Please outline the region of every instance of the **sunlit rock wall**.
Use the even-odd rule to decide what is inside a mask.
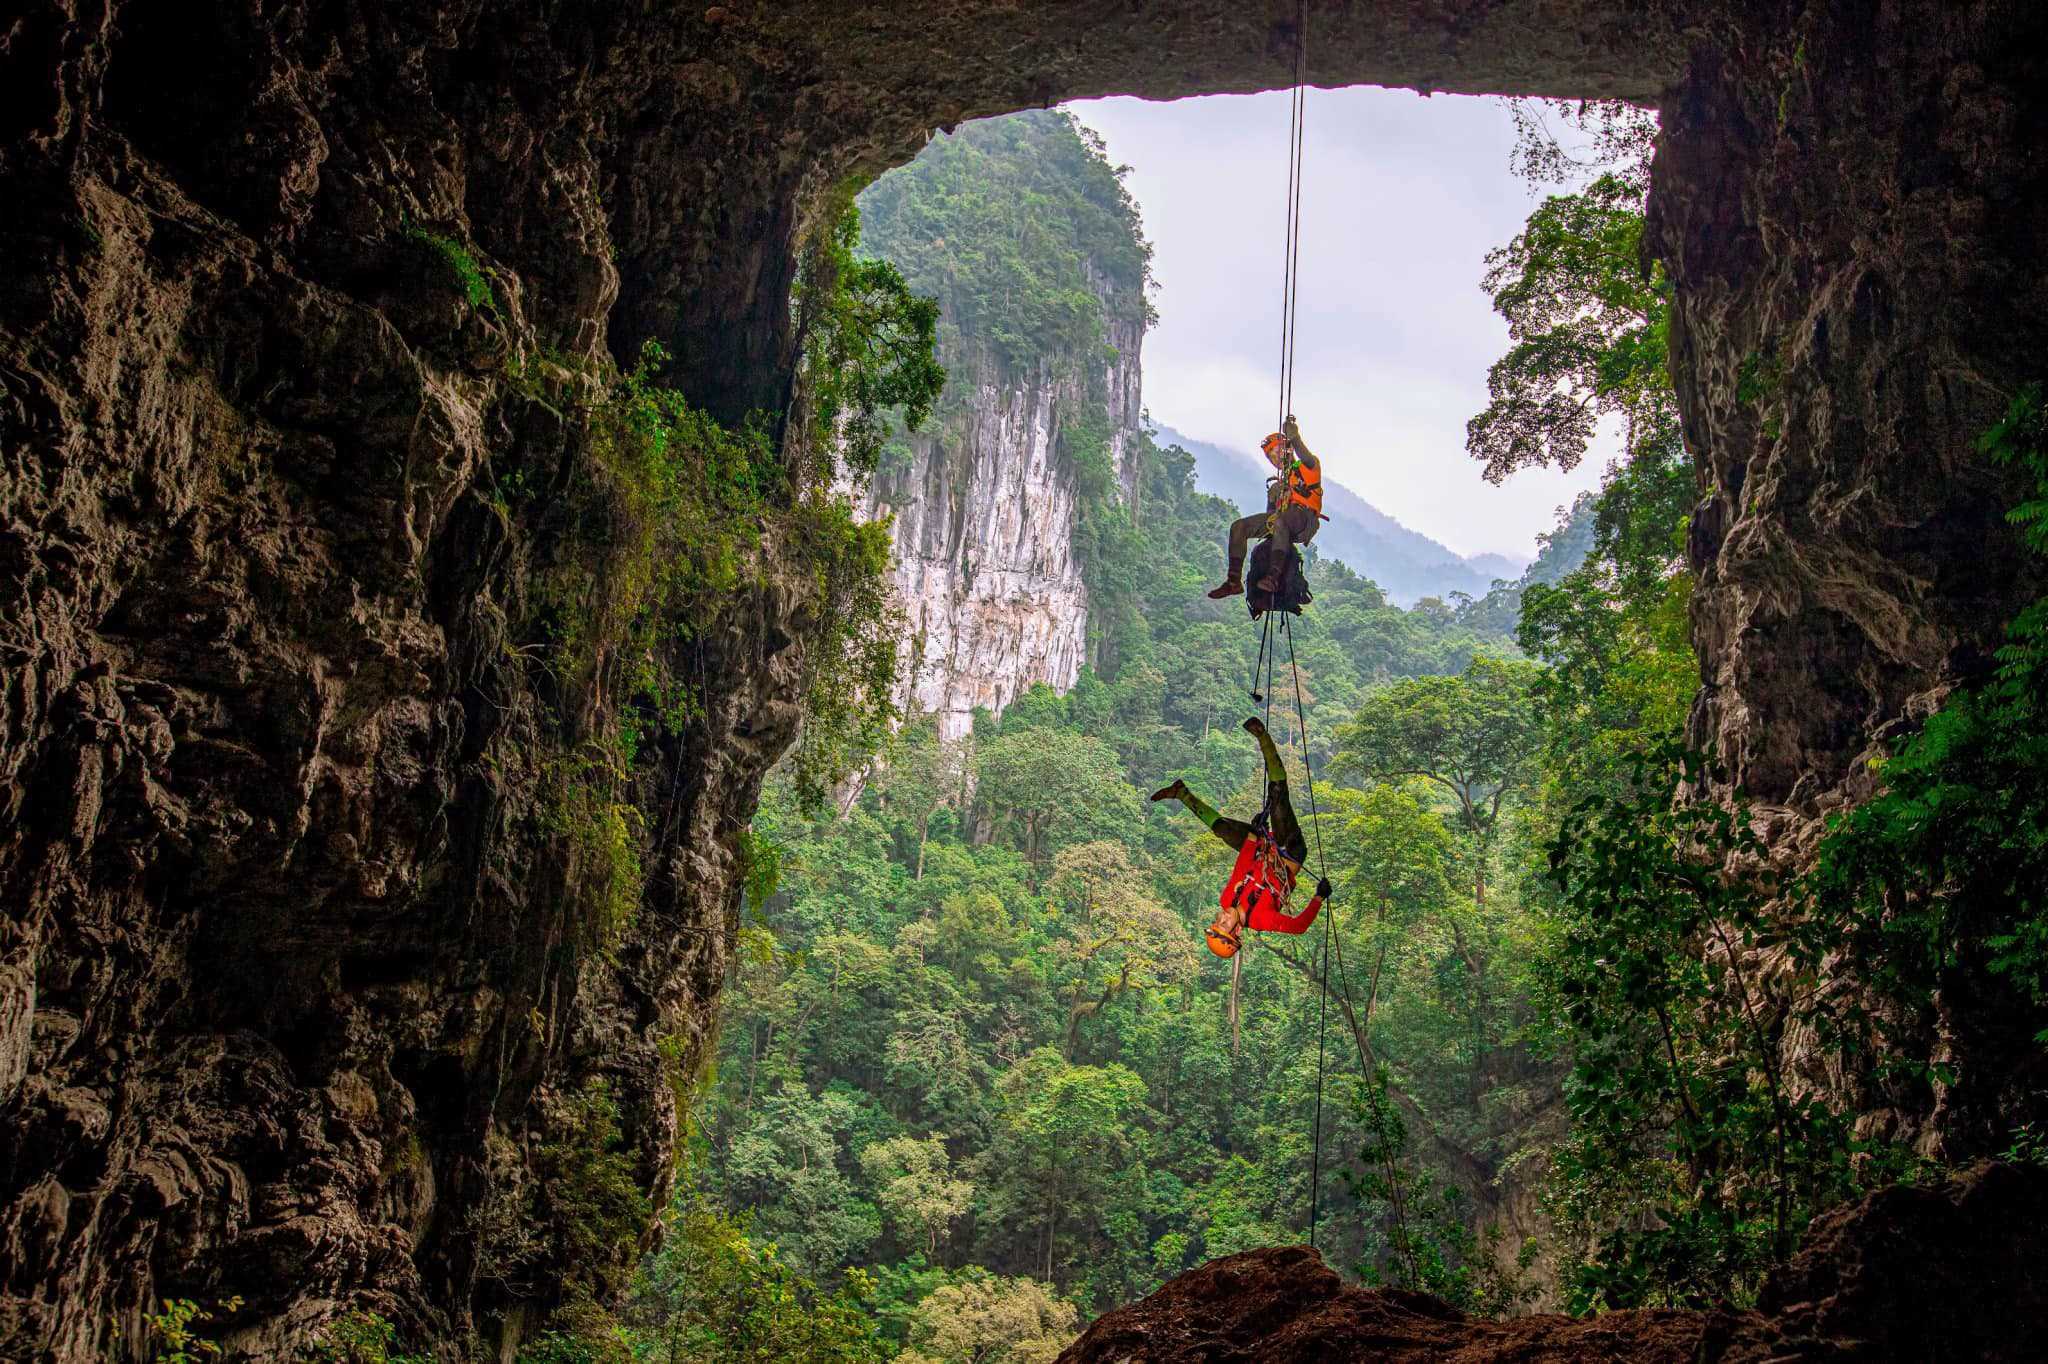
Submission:
[[[977,707],[998,714],[1018,694],[1041,681],[1062,692],[1073,684],[1087,658],[1088,598],[1072,540],[1078,506],[1073,477],[1060,453],[1060,432],[1084,404],[1108,402],[1112,455],[1127,506],[1135,496],[1137,465],[1130,448],[1142,414],[1140,356],[1145,323],[1137,317],[1111,317],[1107,329],[1117,357],[1101,376],[1073,364],[1048,360],[1026,379],[1005,378],[968,356],[946,355],[953,388],[937,419],[912,440],[912,462],[877,479],[869,496],[869,514],[895,516],[896,577],[912,640],[905,685],[915,710],[938,715],[943,738],[967,734]]]

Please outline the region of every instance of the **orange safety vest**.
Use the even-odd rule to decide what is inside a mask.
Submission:
[[[1323,513],[1323,491],[1319,467],[1312,467],[1297,461],[1290,461],[1286,471],[1289,503],[1307,507],[1319,516]]]

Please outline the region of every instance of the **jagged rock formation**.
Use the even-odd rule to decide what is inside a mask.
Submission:
[[[638,791],[649,890],[623,937],[596,951],[557,794],[565,706],[515,632],[557,525],[497,506],[515,481],[558,497],[581,435],[518,374],[546,348],[567,365],[599,355],[620,280],[610,258],[595,140],[619,107],[577,54],[621,39],[576,26],[538,31],[481,7],[286,7],[263,10],[39,7],[0,26],[0,528],[7,604],[0,667],[0,1357],[27,1361],[137,1357],[144,1311],[162,1297],[245,1298],[226,1339],[249,1357],[275,1358],[338,1310],[374,1307],[428,1343],[518,1333],[523,1314],[556,1300],[567,1266],[535,1207],[536,1172],[584,1082],[601,1076],[619,1109],[636,1179],[652,1190],[673,1166],[675,1089],[701,1056],[729,944],[736,850],[764,771],[791,741],[810,587],[765,574],[705,623],[703,667],[723,682],[688,735],[666,742]],[[473,308],[459,266],[473,259],[491,299]]]
[[[1729,780],[1762,808],[1768,835],[1790,860],[1810,850],[1826,815],[1870,794],[1885,742],[1913,729],[1958,683],[1986,673],[2005,621],[2048,587],[2003,520],[2022,485],[1981,457],[1976,444],[2022,387],[2043,377],[2040,325],[2048,288],[2035,264],[2048,250],[2048,165],[2038,151],[2048,127],[2048,11],[2037,5],[1782,6],[1771,20],[1716,27],[1664,109],[1647,236],[1674,278],[1673,365],[1687,445],[1701,466],[1704,499],[1691,524],[1694,641],[1704,674],[1690,737],[1728,763]],[[1872,1118],[1954,1160],[1998,1150],[1999,1115],[2024,1111],[2039,1046],[2025,1030],[1995,1026],[1995,1000],[1952,999],[1928,1053],[1961,1060],[1965,1083],[1940,1088],[1936,1113],[1897,1111],[1895,1096],[1863,1095]]]
[[[1102,1317],[1059,1358],[1062,1364],[1511,1364],[1624,1361],[1634,1364],[1766,1364],[1770,1361],[1929,1360],[2022,1361],[2038,1357],[2038,1325],[2048,1314],[2048,1255],[2037,1229],[2048,1210],[2048,1176],[2037,1170],[1985,1164],[1936,1189],[1892,1188],[1820,1219],[1805,1250],[1769,1282],[1756,1311],[1632,1310],[1583,1319],[1544,1315],[1493,1321],[1473,1319],[1427,1294],[1348,1287],[1306,1246],[1254,1251],[1223,1258],[1175,1278],[1149,1297]]]
[[[1674,367],[1688,446],[1704,466],[1706,498],[1692,525],[1695,639],[1706,673],[1692,730],[1722,754],[1749,795],[1803,819],[1868,793],[1873,745],[1930,711],[1956,682],[1980,673],[2004,622],[2043,585],[2029,580],[2002,516],[2012,497],[1975,446],[2021,386],[2042,374],[2035,319],[2048,293],[2034,262],[2048,246],[2048,168],[2038,153],[2048,76],[2048,14],[2032,5],[1787,6],[1776,23],[1732,28],[1726,49],[1700,52],[1665,108],[1651,204],[1650,246],[1675,277]]]
[[[867,492],[865,514],[893,518],[896,588],[912,635],[905,684],[912,709],[937,716],[942,739],[968,734],[977,707],[999,714],[1012,698],[1036,682],[1064,691],[1074,683],[1089,652],[1088,597],[1077,533],[1084,512],[1078,448],[1098,442],[1108,484],[1097,495],[1134,503],[1138,465],[1131,452],[1142,419],[1141,348],[1149,320],[1144,275],[1147,253],[1134,219],[1086,197],[1116,190],[1113,172],[1060,115],[1033,113],[1002,120],[938,141],[915,165],[886,178],[860,201],[871,239],[916,287],[933,289],[942,309],[940,352],[950,384],[933,421],[900,441]],[[949,156],[978,170],[968,193],[1011,205],[1027,199],[1054,214],[1065,204],[1091,211],[1087,229],[1042,230],[1024,243],[1013,240],[1022,220],[998,208],[947,219],[914,205],[921,189],[935,198],[961,187]],[[1094,316],[1066,325],[1031,322],[1048,297],[1067,291],[1094,300]],[[986,315],[1008,293],[1014,316]],[[1003,328],[1005,345],[980,330]]]
[[[977,707],[998,715],[1017,694],[1040,682],[1063,692],[1074,683],[1087,656],[1088,597],[1073,541],[1078,507],[1074,478],[1058,452],[1063,421],[1081,404],[1095,402],[1087,376],[1042,369],[1021,381],[979,374],[948,355],[949,371],[970,383],[963,411],[910,439],[914,453],[907,468],[877,479],[869,492],[868,515],[893,514],[898,594],[913,638],[908,693],[915,710],[938,715],[941,737],[950,741],[970,732]],[[1107,367],[1112,417],[1112,459],[1127,488],[1132,464],[1124,453],[1140,422],[1140,320],[1120,319],[1115,327],[1117,359]]]
[[[1283,84],[1294,9],[1233,2],[538,6],[522,0],[307,0],[204,8],[38,0],[0,24],[0,518],[7,606],[0,644],[0,1355],[65,1362],[136,1353],[143,1309],[160,1296],[246,1296],[229,1344],[271,1358],[344,1306],[374,1306],[447,1355],[481,1335],[509,1348],[578,1267],[547,1238],[509,1247],[564,1106],[591,1076],[610,1083],[639,1181],[654,1189],[673,1158],[674,1095],[710,1028],[738,891],[737,839],[766,768],[788,745],[816,605],[803,580],[759,571],[698,633],[704,702],[635,790],[649,890],[622,938],[602,951],[577,921],[575,842],[549,817],[546,779],[580,707],[516,649],[556,477],[589,457],[582,433],[527,382],[542,354],[576,365],[666,339],[685,392],[721,420],[786,410],[797,364],[788,298],[799,244],[844,178],[907,158],[934,124],[1113,90],[1162,96]],[[1984,651],[2017,593],[1973,436],[2042,352],[2042,15],[2024,0],[1754,5],[1698,0],[1390,0],[1312,7],[1317,80],[1663,100],[1671,122],[1653,211],[1675,284],[1681,405],[1712,490],[1696,528],[1700,644],[1712,676],[1697,726],[1739,761],[1751,789],[1804,818],[1856,787],[1866,738],[1920,711]],[[516,475],[545,492],[509,519],[495,501]]]

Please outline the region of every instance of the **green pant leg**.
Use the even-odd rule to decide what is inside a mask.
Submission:
[[[1252,836],[1252,828],[1248,823],[1219,816],[1210,823],[1211,833],[1232,848],[1241,849],[1245,841]]]
[[[1271,517],[1266,512],[1240,518],[1232,523],[1229,533],[1228,548],[1229,573],[1234,577],[1239,573],[1248,553],[1250,541],[1267,533],[1266,526]]]
[[[1225,819],[1199,796],[1183,784],[1177,799],[1219,838],[1236,848],[1249,833],[1249,826],[1237,821]]]
[[[1285,766],[1269,733],[1262,728],[1255,736],[1260,746],[1266,777],[1269,784],[1277,783],[1284,787],[1287,777]]]

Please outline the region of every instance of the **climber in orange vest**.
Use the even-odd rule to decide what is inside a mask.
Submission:
[[[1243,725],[1260,743],[1267,778],[1266,809],[1260,821],[1249,823],[1223,817],[1178,779],[1150,797],[1153,801],[1178,800],[1220,839],[1240,853],[1223,893],[1220,911],[1207,931],[1207,945],[1216,955],[1227,958],[1239,951],[1243,930],[1301,933],[1313,923],[1332,889],[1326,879],[1317,883],[1315,896],[1299,914],[1287,914],[1286,903],[1306,856],[1307,840],[1291,808],[1284,765],[1263,723],[1254,715]]]
[[[1207,594],[1214,600],[1244,593],[1242,569],[1252,539],[1268,537],[1270,572],[1256,587],[1267,594],[1279,590],[1279,575],[1285,572],[1289,547],[1311,542],[1322,520],[1323,486],[1319,460],[1304,445],[1294,416],[1288,415],[1281,432],[1270,433],[1261,445],[1266,458],[1279,472],[1268,484],[1269,510],[1234,521],[1229,531],[1227,576],[1224,582]]]

